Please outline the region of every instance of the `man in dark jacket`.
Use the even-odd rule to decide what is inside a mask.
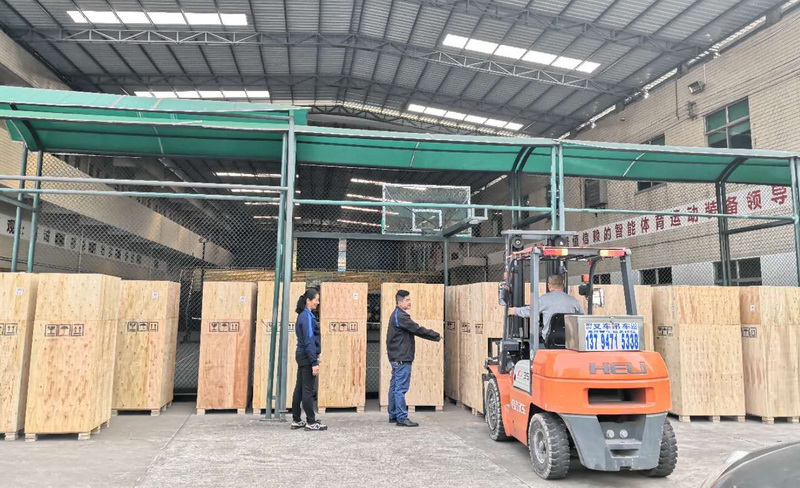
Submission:
[[[398,426],[409,427],[415,427],[420,424],[408,420],[408,410],[405,400],[405,395],[409,388],[410,384],[412,364],[415,356],[415,335],[428,340],[438,342],[442,339],[439,333],[420,326],[412,320],[408,312],[411,307],[411,301],[410,292],[400,289],[395,296],[397,306],[390,316],[387,331],[387,353],[392,369],[388,398],[389,403],[388,408],[390,420]]]

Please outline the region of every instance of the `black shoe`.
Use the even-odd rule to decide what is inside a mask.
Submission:
[[[306,426],[303,428],[307,431],[324,431],[328,429],[327,425],[322,424],[318,421],[314,422],[316,423],[304,425]]]
[[[390,418],[389,421],[389,423],[397,423],[397,419],[395,418]]]
[[[417,423],[413,422],[408,419],[403,419],[405,420],[398,420],[396,424],[397,426],[404,427],[417,427],[420,425]]]
[[[292,421],[291,428],[292,430],[301,429],[305,427],[306,426],[306,422],[301,420],[302,421]]]

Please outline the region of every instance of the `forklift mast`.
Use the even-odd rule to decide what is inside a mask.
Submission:
[[[512,371],[517,360],[532,359],[540,348],[539,333],[539,298],[540,264],[545,263],[545,283],[550,275],[564,275],[564,292],[568,292],[568,261],[589,262],[589,272],[588,283],[581,286],[581,294],[586,296],[588,305],[586,313],[591,314],[593,310],[593,282],[595,268],[601,260],[617,256],[620,260],[627,315],[636,315],[636,306],[629,249],[605,249],[569,246],[569,239],[575,232],[558,232],[510,230],[502,232],[506,236],[505,264],[506,282],[509,286],[503,329],[503,336],[500,346],[499,368],[501,373]],[[529,272],[530,294],[527,301],[531,309],[530,320],[514,316],[508,316],[508,307],[522,307],[526,305],[525,288],[525,265],[529,262]]]

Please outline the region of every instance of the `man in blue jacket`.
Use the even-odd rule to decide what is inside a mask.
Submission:
[[[392,313],[389,320],[387,331],[387,353],[392,369],[388,398],[389,421],[401,427],[415,427],[420,424],[408,420],[408,410],[405,400],[405,395],[410,385],[412,364],[415,356],[415,335],[427,340],[438,342],[442,339],[439,333],[420,326],[412,320],[408,312],[411,307],[410,291],[399,290],[396,295],[396,308]]]

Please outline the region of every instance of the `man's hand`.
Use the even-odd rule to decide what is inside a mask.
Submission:
[[[312,366],[312,375],[316,377],[319,373],[319,365],[316,365]]]
[[[508,310],[508,315],[511,316],[515,316],[516,307],[509,307]]]

